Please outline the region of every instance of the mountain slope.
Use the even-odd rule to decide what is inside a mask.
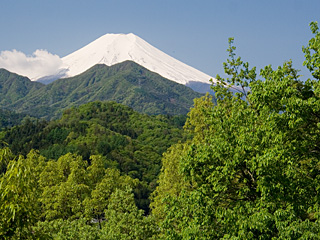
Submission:
[[[193,103],[193,99],[203,95],[185,86],[166,79],[155,73],[151,72],[143,67],[131,61],[127,61],[112,66],[98,65],[75,77],[57,80],[20,99],[9,105],[10,108],[22,112],[26,112],[34,116],[40,117],[44,117],[49,119],[59,117],[64,109],[94,101],[115,101],[131,107],[140,112],[150,114],[186,114],[189,110]]]
[[[26,116],[25,114],[19,114],[12,111],[0,109],[0,130],[4,128],[9,128],[16,125],[21,124],[21,123]]]
[[[12,73],[4,69],[0,69],[0,105],[6,107],[11,104],[17,101],[18,100],[22,100],[26,95],[35,93],[35,92],[44,87],[44,85],[40,83],[31,81],[26,77],[24,77],[14,73]]]
[[[185,85],[196,85],[193,83],[199,83],[210,84],[209,80],[212,78],[209,75],[205,74],[200,71],[181,62],[166,54],[148,43],[134,34],[130,33],[131,34],[107,34],[101,37],[80,49],[61,59],[63,60],[64,66],[67,70],[66,77],[75,76],[85,71],[96,64],[104,64],[109,66],[129,60],[135,62],[151,71],[155,72],[168,79]]]

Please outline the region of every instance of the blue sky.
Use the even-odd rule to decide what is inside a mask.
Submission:
[[[282,64],[286,60],[292,59],[295,67],[302,70],[301,74],[308,75],[302,64],[304,58],[301,49],[312,36],[308,26],[311,21],[320,21],[320,0],[271,0],[265,1],[251,0],[164,0],[46,0],[0,0],[0,27],[1,31],[0,44],[0,51],[15,49],[31,55],[36,49],[45,49],[52,54],[56,54],[62,57],[80,48],[99,37],[107,33],[128,33],[132,32],[166,53],[212,76],[223,73],[223,63],[227,57],[228,38],[234,36],[238,54],[252,66],[262,67],[269,64],[275,67]]]

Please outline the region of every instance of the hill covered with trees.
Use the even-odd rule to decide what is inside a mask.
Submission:
[[[184,139],[182,128],[185,120],[185,116],[150,116],[136,112],[129,107],[112,102],[94,102],[83,105],[78,108],[67,109],[60,120],[48,122],[43,120],[33,121],[27,118],[23,124],[14,127],[3,132],[1,141],[10,148],[15,156],[20,154],[25,156],[33,149],[38,150],[41,155],[48,159],[58,160],[62,156],[68,153],[76,154],[82,157],[86,161],[90,163],[90,156],[95,155],[99,155],[105,158],[105,167],[113,167],[119,169],[121,173],[140,180],[140,192],[138,197],[141,198],[140,207],[148,211],[149,194],[153,191],[156,185],[156,181],[161,167],[161,157],[168,147],[175,143]]]
[[[0,129],[12,127],[16,125],[19,125],[23,120],[23,119],[27,117],[25,114],[19,114],[8,110],[4,110],[0,109]]]
[[[65,109],[96,101],[114,101],[128,106],[139,112],[152,115],[161,114],[168,114],[173,115],[186,114],[189,110],[193,103],[193,99],[204,95],[194,91],[190,88],[164,78],[157,74],[148,70],[137,64],[131,61],[127,61],[112,66],[100,65],[96,65],[83,73],[71,78],[59,79],[47,85],[31,81],[27,78],[9,72],[3,69],[0,72],[0,107],[22,113],[26,113],[34,117],[49,119],[47,120],[60,118]]]

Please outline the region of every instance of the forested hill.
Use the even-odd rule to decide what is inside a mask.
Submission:
[[[49,119],[60,117],[64,109],[94,101],[114,101],[128,106],[142,113],[153,114],[186,114],[189,110],[193,103],[193,99],[203,95],[185,86],[166,79],[155,73],[150,71],[131,61],[127,61],[112,66],[100,65],[96,65],[85,72],[72,78],[62,79],[57,80],[47,85],[44,85],[10,73],[4,70],[0,77],[1,100],[0,107],[10,109],[19,112],[27,113],[36,117],[42,117]],[[10,82],[12,86],[9,89],[7,86]]]
[[[20,100],[25,102],[24,98],[28,95],[32,95],[36,92],[41,88],[46,86],[40,83],[31,81],[26,77],[24,77],[14,73],[12,73],[4,69],[0,69],[0,107],[2,108],[6,108],[12,110],[10,107],[11,105]]]
[[[8,110],[4,110],[0,109],[0,129],[6,128],[7,127],[11,127],[20,124],[22,121],[26,116],[27,115],[23,114],[19,113],[19,114]]]
[[[79,107],[66,110],[61,119],[49,122],[45,121],[37,121],[25,120],[23,124],[12,128],[1,134],[2,138],[0,141],[6,142],[15,155],[21,154],[26,156],[32,149],[39,150],[41,155],[49,159],[56,159],[68,153],[73,153],[82,156],[82,158],[90,163],[90,156],[95,155],[100,155],[106,158],[105,167],[114,167],[120,170],[124,174],[128,175],[133,178],[138,178],[141,182],[141,192],[139,198],[142,198],[139,206],[147,211],[149,193],[154,189],[161,166],[161,157],[168,147],[177,142],[183,139],[182,126],[185,120],[186,116],[149,116],[145,114],[141,114],[126,106],[113,102],[92,102]]]

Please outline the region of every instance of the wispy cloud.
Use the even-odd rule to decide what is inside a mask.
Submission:
[[[45,50],[37,50],[31,55],[27,55],[22,52],[15,50],[10,51],[2,51],[0,54],[0,67],[12,72],[25,76],[32,80],[36,80],[43,77],[58,74],[62,70],[63,64],[61,58],[57,55],[52,54]]]

